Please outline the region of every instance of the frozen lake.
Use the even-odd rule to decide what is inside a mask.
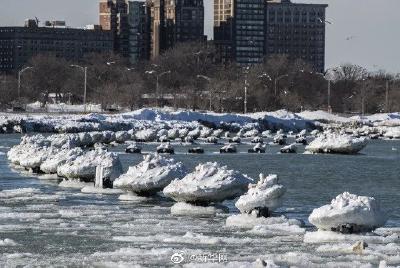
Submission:
[[[176,146],[177,155],[171,156],[191,169],[200,162],[217,161],[257,179],[259,173],[279,175],[281,183],[287,187],[284,205],[278,212],[288,217],[303,220],[308,232],[314,231],[306,219],[313,209],[330,202],[332,198],[345,191],[360,195],[375,196],[390,216],[386,226],[377,232],[387,236],[366,240],[369,246],[364,253],[359,255],[347,250],[354,242],[345,240],[327,243],[304,243],[304,235],[284,232],[256,232],[225,227],[225,219],[231,214],[239,213],[231,201],[225,203],[230,209],[229,214],[221,214],[212,218],[178,217],[170,215],[170,207],[175,203],[162,197],[140,202],[124,202],[118,200],[118,195],[104,195],[84,194],[77,190],[59,188],[57,180],[44,180],[28,174],[22,175],[9,167],[5,154],[10,147],[19,143],[20,135],[0,135],[0,267],[14,267],[19,265],[95,267],[130,267],[134,264],[151,267],[172,265],[171,256],[175,253],[183,254],[185,259],[181,264],[194,265],[196,261],[189,262],[188,258],[205,254],[216,254],[231,262],[253,262],[258,258],[274,260],[276,264],[285,266],[294,265],[305,267],[331,266],[336,267],[359,267],[366,263],[376,267],[383,259],[390,266],[400,266],[400,141],[371,141],[361,154],[352,156],[340,155],[277,154],[280,146],[268,146],[266,154],[251,154],[243,153],[224,155],[216,153],[222,145],[205,145],[206,155],[186,155],[188,147]],[[125,169],[141,161],[141,156],[122,153],[125,145],[112,149],[121,152],[120,158]],[[156,144],[144,146],[144,151],[155,151]],[[250,145],[239,145],[239,152],[246,152]]]

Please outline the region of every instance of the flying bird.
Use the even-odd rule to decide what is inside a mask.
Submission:
[[[323,23],[332,24],[332,22],[327,20],[323,20],[323,19],[319,17],[317,18],[320,23]]]
[[[347,37],[346,40],[348,41],[353,39],[357,37],[356,36],[352,36],[354,35]]]

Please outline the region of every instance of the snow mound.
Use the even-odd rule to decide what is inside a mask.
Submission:
[[[171,207],[171,214],[177,216],[184,216],[182,215],[189,216],[214,216],[217,214],[221,214],[226,213],[230,210],[227,207],[214,205],[216,206],[198,206],[191,204],[183,202],[178,202]]]
[[[350,154],[355,154],[362,150],[367,144],[367,140],[364,138],[355,138],[351,136],[331,133],[327,133],[322,135],[318,137],[307,146],[305,150],[315,153],[327,153]]]
[[[170,197],[177,201],[200,203],[220,202],[226,199],[232,199],[244,193],[249,183],[251,183],[252,179],[234,170],[228,170],[226,166],[222,166],[217,163],[208,162],[208,163],[198,165],[193,172],[187,175],[181,180],[173,180],[164,190],[164,194],[168,197]]]
[[[93,181],[95,177],[96,171],[96,167],[100,166],[104,167],[104,171],[105,177],[112,181],[119,176],[122,172],[122,167],[119,158],[117,154],[108,152],[100,148],[87,152],[70,161],[66,161],[63,165],[58,166],[57,173],[60,177],[64,177],[70,179],[81,179],[87,181]]]
[[[47,174],[56,174],[58,166],[62,165],[68,161],[72,161],[83,154],[83,153],[82,149],[78,148],[73,148],[75,149],[66,149],[62,150],[55,154],[48,156],[46,160],[40,165],[40,170]]]
[[[247,193],[241,196],[235,204],[236,207],[243,213],[250,213],[253,209],[258,208],[268,208],[269,211],[272,211],[280,206],[282,202],[282,197],[286,190],[284,186],[278,184],[278,175],[270,175],[266,177],[262,174],[260,174],[260,178],[257,184],[249,184]]]
[[[380,208],[378,201],[371,197],[359,196],[346,192],[339,195],[329,204],[313,210],[313,211],[309,217],[309,221],[319,229],[324,230],[340,231],[343,226],[350,225],[350,227],[354,232],[361,231],[370,231],[385,224],[387,217],[385,213]]]
[[[186,174],[186,170],[181,162],[176,163],[173,159],[169,159],[156,154],[157,155],[148,155],[144,156],[144,160],[142,162],[135,166],[130,167],[127,173],[122,175],[114,181],[114,187],[130,190],[138,194],[154,194],[162,190],[173,180],[183,178]]]

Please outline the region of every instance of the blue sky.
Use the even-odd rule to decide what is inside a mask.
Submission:
[[[400,73],[400,17],[398,13],[400,9],[400,0],[293,0],[293,2],[316,3],[328,3],[327,16],[334,24],[327,25],[326,68],[349,62],[361,65],[372,71],[380,69],[385,69],[391,72]],[[52,19],[66,20],[68,25],[76,27],[98,23],[98,0],[1,0],[0,21],[0,26],[22,25],[25,18],[37,16],[42,21]],[[212,30],[212,0],[204,0],[206,8],[206,33],[211,36]],[[346,40],[349,36],[355,36],[349,40]]]

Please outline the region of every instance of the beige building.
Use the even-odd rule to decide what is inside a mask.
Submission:
[[[214,0],[214,26],[218,28],[221,24],[221,22],[226,22],[228,19],[233,17],[234,11],[233,4],[234,6],[234,0]]]

